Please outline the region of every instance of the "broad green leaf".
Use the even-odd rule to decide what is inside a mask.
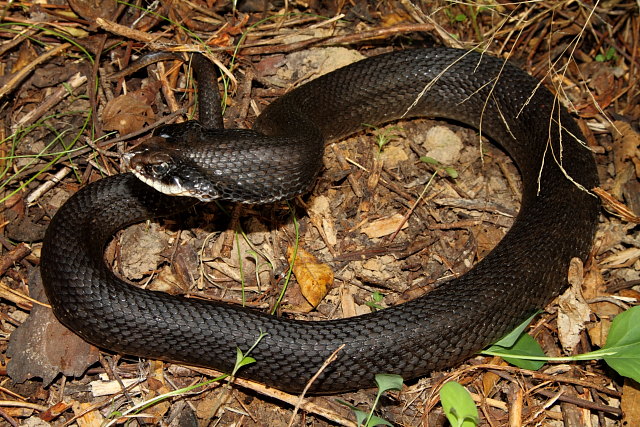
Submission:
[[[531,316],[520,324],[514,329],[494,344],[501,347],[506,348],[513,346],[518,339],[523,333],[523,332],[533,319],[540,311],[538,311]]]
[[[444,412],[452,427],[475,427],[479,421],[477,408],[469,392],[463,386],[456,382],[451,381],[445,384],[440,391],[440,398]]]
[[[492,346],[489,350],[495,353],[501,353],[500,356],[506,361],[511,364],[524,369],[533,370],[539,370],[545,363],[545,361],[510,358],[509,355],[527,356],[536,357],[545,357],[545,354],[536,340],[528,334],[522,334],[511,347]]]
[[[402,390],[403,380],[401,376],[393,374],[376,374],[375,377],[376,384],[378,385],[379,391],[379,395],[383,393],[388,390]]]
[[[605,351],[606,353],[613,352],[616,354],[602,356],[607,364],[617,371],[620,375],[631,378],[640,383],[640,328],[637,327],[640,322],[640,306],[636,306],[616,316],[613,321],[610,328],[605,346],[601,350],[595,352]]]
[[[368,417],[368,413],[366,413],[354,407],[352,407],[352,409],[356,418],[357,424],[359,426],[363,425]]]
[[[636,306],[625,311],[616,316],[612,322],[607,338],[606,344],[603,348],[611,349],[616,348],[616,349],[631,345],[638,345],[640,342],[640,328],[637,327],[640,322],[640,306]]]
[[[504,349],[505,354],[502,358],[513,365],[523,369],[528,369],[532,371],[536,371],[544,366],[544,362],[539,360],[515,359],[506,355],[511,354],[520,356],[545,357],[544,352],[536,340],[529,334],[522,334],[511,347]]]

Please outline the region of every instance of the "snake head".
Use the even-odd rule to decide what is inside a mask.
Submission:
[[[154,137],[135,150],[124,155],[125,164],[137,178],[158,191],[168,195],[194,197],[204,201],[210,201],[216,198],[210,191],[206,192],[201,190],[198,184],[202,181],[198,169],[187,160],[182,157],[177,149],[161,137]]]

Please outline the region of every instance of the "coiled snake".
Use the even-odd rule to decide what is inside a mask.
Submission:
[[[83,338],[100,347],[127,354],[199,365],[229,372],[234,366],[236,347],[246,350],[254,344],[261,330],[267,333],[251,354],[258,362],[242,369],[238,374],[288,391],[299,391],[339,344],[346,345],[312,385],[313,392],[331,392],[372,386],[375,373],[396,373],[407,379],[454,365],[502,336],[563,290],[571,257],[587,257],[597,222],[598,201],[586,191],[598,183],[593,154],[582,145],[583,136],[571,116],[539,82],[516,67],[485,54],[442,48],[393,52],[363,60],[311,81],[276,100],[257,118],[253,130],[209,129],[192,121],[157,131],[150,146],[164,150],[156,173],[174,169],[179,177],[169,179],[171,186],[191,179],[197,195],[246,202],[263,202],[288,198],[307,190],[321,169],[324,144],[358,131],[364,123],[377,124],[401,118],[427,116],[447,118],[473,126],[505,148],[517,163],[523,179],[521,210],[512,228],[494,250],[470,271],[416,300],[364,316],[331,321],[305,322],[276,317],[237,306],[178,297],[136,288],[117,278],[103,261],[104,245],[117,230],[144,219],[166,215],[194,204],[195,198],[167,196],[150,188],[129,172],[96,181],[76,193],[58,210],[47,231],[41,257],[41,272],[49,300],[59,320]]]

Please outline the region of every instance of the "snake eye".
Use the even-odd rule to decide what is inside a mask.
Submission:
[[[154,164],[153,164],[149,166],[150,169],[152,174],[157,177],[162,176],[163,176],[168,172],[170,168],[168,163],[166,162],[162,162]]]

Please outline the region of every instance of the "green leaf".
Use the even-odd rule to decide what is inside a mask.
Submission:
[[[378,291],[376,291],[372,293],[371,297],[372,301],[366,301],[365,304],[372,308],[374,310],[381,310],[385,308],[377,303],[381,302],[384,298],[384,294]]]
[[[439,166],[440,164],[441,163],[437,160],[431,157],[425,156],[421,156],[420,159],[423,162],[434,165]]]
[[[235,372],[242,367],[256,362],[256,359],[250,356],[245,356],[240,348],[237,348],[236,361],[235,367],[234,368],[234,372]]]
[[[444,170],[450,177],[455,179],[456,178],[459,176],[458,172],[452,167],[445,167]]]
[[[459,14],[455,16],[455,20],[459,22],[463,22],[467,20],[467,16],[463,14]]]
[[[337,402],[350,408],[354,413],[358,426],[365,425],[366,422],[366,427],[372,427],[378,425],[387,425],[392,427],[393,425],[387,421],[381,418],[371,414],[362,411],[356,407],[342,400],[338,399],[337,398]],[[369,421],[366,420],[369,419]]]
[[[486,350],[494,354],[499,353],[498,355],[511,364],[524,369],[533,370],[539,370],[545,363],[544,361],[510,358],[509,355],[540,357],[545,357],[545,354],[536,340],[528,334],[522,334],[511,347],[505,347],[494,345]]]
[[[379,391],[379,395],[383,393],[388,390],[402,390],[403,380],[401,376],[393,374],[376,374],[375,377],[376,384],[378,385]]]
[[[540,311],[539,310],[520,324],[514,329],[494,344],[503,348],[507,348],[513,346],[518,339],[523,333],[525,329],[530,323],[536,315],[540,313]]]
[[[377,416],[373,415],[369,420],[366,425],[366,427],[373,427],[381,425],[390,426],[388,427],[393,427],[393,424]]]
[[[623,376],[631,378],[640,383],[640,328],[637,327],[640,322],[640,305],[629,309],[615,317],[610,328],[605,346],[600,350],[595,352],[605,351],[606,353],[614,352],[614,354],[602,356],[606,363]]]
[[[358,409],[354,407],[352,407],[352,409],[356,418],[357,424],[359,426],[364,424],[369,414],[365,412]]]
[[[488,354],[496,355],[501,357],[508,362],[523,369],[538,370],[544,365],[543,361],[530,360],[518,358],[510,358],[509,355],[518,356],[529,356],[534,358],[545,357],[544,353],[537,341],[527,334],[523,333],[524,330],[539,312],[536,312],[508,334],[484,351]]]
[[[469,392],[463,386],[456,382],[451,381],[445,384],[440,391],[440,398],[444,412],[452,427],[473,427],[477,425],[479,421],[477,408]]]

